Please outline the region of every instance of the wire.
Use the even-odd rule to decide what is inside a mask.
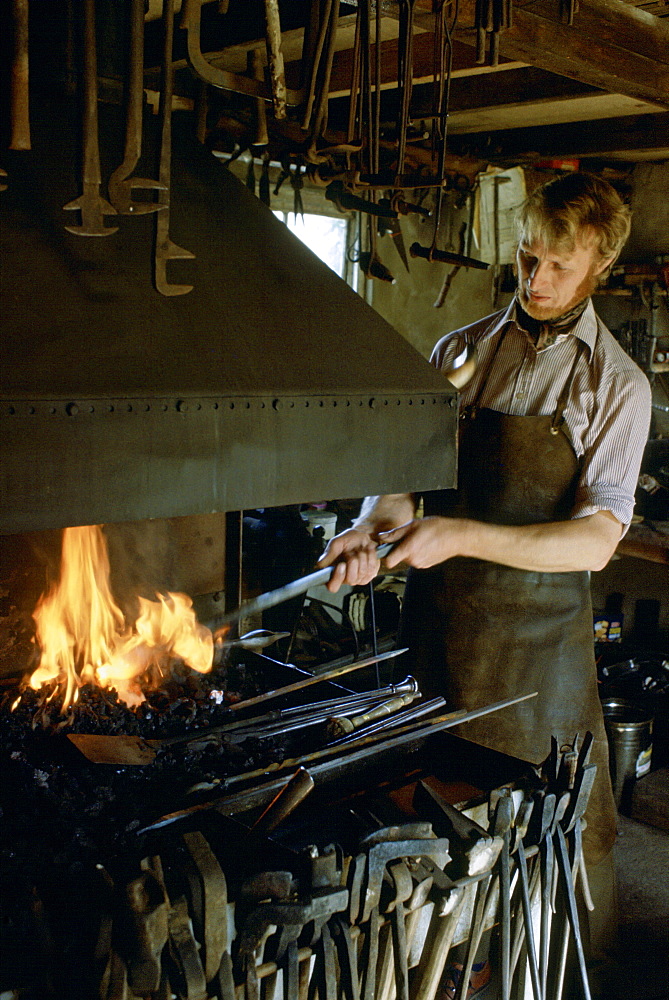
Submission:
[[[445,43],[448,49],[446,80],[441,83],[439,114],[439,135],[441,142],[439,151],[438,174],[441,182],[438,189],[432,248],[436,246],[443,204],[443,177],[445,169],[446,144],[447,140],[447,124],[452,76],[453,48],[452,33],[456,25],[458,13],[458,5],[457,2],[452,25],[448,27],[443,4],[439,11],[440,25],[440,33],[445,33]]]
[[[370,618],[372,637],[372,648],[374,657],[378,655],[378,643],[376,627],[375,593],[374,590],[374,581],[370,581],[369,586]],[[377,661],[375,665],[377,687],[380,687],[380,682],[379,665]]]

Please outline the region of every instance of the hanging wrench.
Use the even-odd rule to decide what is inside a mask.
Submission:
[[[63,206],[65,211],[77,210],[81,211],[81,226],[65,226],[66,230],[77,235],[90,236],[105,236],[116,232],[119,227],[105,227],[104,222],[104,215],[117,215],[115,208],[100,194],[101,176],[98,131],[96,39],[95,26],[95,0],[84,0],[84,113],[83,146],[83,192],[79,197]]]
[[[159,180],[162,186],[159,196],[160,211],[156,213],[156,232],[154,262],[154,278],[157,291],[166,296],[174,296],[184,294],[192,290],[192,285],[167,283],[167,261],[178,259],[194,259],[194,254],[176,245],[169,237],[169,217],[170,193],[169,189],[171,165],[171,125],[173,82],[173,68],[172,57],[174,22],[174,0],[164,0],[163,18],[164,22],[164,46],[162,100],[162,126],[159,171]]]
[[[415,0],[403,0],[401,5],[400,34],[398,49],[398,81],[401,81],[400,115],[399,119],[398,140],[397,178],[403,173],[413,80],[412,76],[413,68],[413,29]]]
[[[141,153],[142,127],[144,22],[144,0],[130,0],[130,56],[125,147],[123,161],[112,174],[108,182],[110,200],[119,214],[145,214],[160,210],[160,203],[147,201],[133,201],[132,192],[134,188],[164,190],[164,185],[155,180],[130,176],[138,163]]]
[[[11,132],[9,148],[13,150],[30,150],[31,144],[29,114],[29,91],[28,0],[12,0],[13,28],[13,54],[11,72],[11,101],[10,112]]]

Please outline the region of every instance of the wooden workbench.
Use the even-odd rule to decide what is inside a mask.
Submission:
[[[633,523],[626,534],[621,540],[617,548],[617,553],[621,555],[628,555],[654,562],[669,565],[669,521],[645,521],[640,523]]]

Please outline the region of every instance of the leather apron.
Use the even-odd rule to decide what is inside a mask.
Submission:
[[[588,825],[583,837],[587,864],[593,864],[610,852],[616,835],[616,812],[608,769],[608,747],[597,687],[589,577],[588,572],[531,572],[470,558],[456,557],[428,570],[410,570],[407,580],[399,642],[409,647],[410,666],[425,696],[442,694],[450,707],[473,709],[509,697],[537,691],[538,697],[455,728],[459,736],[537,764],[549,754],[551,735],[557,738],[559,747],[590,730],[595,738],[590,760],[599,767],[586,814]],[[579,461],[564,429],[563,415],[579,353],[552,416],[515,416],[472,405],[461,414],[458,489],[424,494],[425,515],[465,516],[492,523],[517,525],[569,519],[579,473]],[[476,397],[480,398],[486,381],[483,377]]]

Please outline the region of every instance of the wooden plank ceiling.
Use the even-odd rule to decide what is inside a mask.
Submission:
[[[445,0],[446,22],[452,29],[452,69],[447,123],[449,152],[505,164],[569,158],[611,161],[663,160],[669,158],[669,0],[578,0],[572,22],[568,23],[569,0],[513,0],[512,24],[499,32],[499,64],[476,62],[476,0]],[[404,8],[413,7],[413,58],[410,121],[418,129],[430,129],[434,117],[435,27],[439,0],[382,0],[381,40],[382,120],[397,121],[399,26]],[[329,89],[329,128],[336,139],[345,130],[351,83],[357,0],[342,4]],[[216,67],[245,75],[249,50],[265,50],[264,37],[241,37],[238,30],[234,43],[207,47],[205,34],[202,42],[206,57]],[[304,27],[288,27],[282,34],[287,80],[300,79]],[[218,90],[209,105],[219,111],[223,129],[244,121],[243,99]],[[289,121],[271,123],[272,137],[290,149],[300,139]],[[150,0],[148,19],[159,16],[161,0]],[[295,4],[281,0],[280,13],[294,16]],[[260,16],[248,21],[262,25],[262,0],[257,1]],[[240,0],[230,0],[228,15],[219,15],[223,23]],[[192,84],[185,83],[184,99],[193,93]],[[375,3],[371,0],[371,21],[375,21]],[[256,0],[244,0],[250,11]]]

